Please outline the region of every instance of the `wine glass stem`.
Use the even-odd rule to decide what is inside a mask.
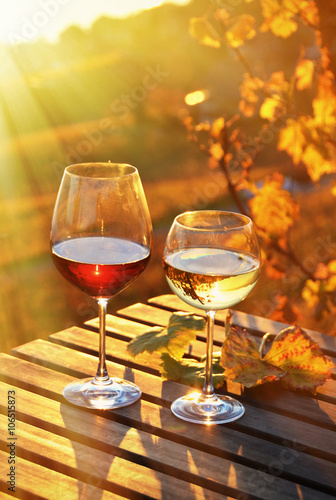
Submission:
[[[99,362],[97,372],[94,378],[93,382],[98,384],[107,383],[111,383],[107,370],[106,365],[106,349],[105,345],[106,333],[106,312],[108,301],[108,299],[98,299],[99,317]]]
[[[212,376],[212,370],[213,348],[213,335],[214,331],[215,311],[206,311],[207,319],[207,344],[206,361],[206,365],[205,380],[203,390],[203,396],[209,397],[214,395],[214,390]]]

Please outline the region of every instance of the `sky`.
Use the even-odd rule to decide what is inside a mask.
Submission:
[[[0,0],[0,42],[10,45],[18,43],[35,41],[40,38],[45,38],[50,41],[55,42],[59,34],[70,25],[76,24],[87,29],[94,21],[102,15],[107,15],[113,17],[123,17],[167,2],[167,0]],[[190,0],[171,0],[170,3],[185,4]]]

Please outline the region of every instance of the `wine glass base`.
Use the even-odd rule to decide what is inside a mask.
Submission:
[[[238,419],[243,416],[245,409],[243,405],[238,401],[228,396],[216,395],[206,397],[199,393],[193,393],[182,397],[174,401],[171,406],[171,410],[175,416],[183,420],[193,423],[209,425],[228,423]]]
[[[83,407],[99,409],[115,409],[130,405],[138,400],[141,396],[141,391],[138,386],[128,381],[116,378],[110,378],[107,382],[100,384],[94,383],[92,378],[88,378],[73,382],[66,386],[63,391],[63,396],[70,402],[76,405]]]

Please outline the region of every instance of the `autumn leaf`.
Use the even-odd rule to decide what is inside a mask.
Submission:
[[[330,376],[330,371],[334,364],[324,356],[317,343],[311,340],[303,330],[296,326],[286,328],[279,333],[272,343],[271,347],[265,356],[261,357],[258,346],[255,339],[245,331],[236,327],[231,327],[231,332],[223,343],[222,354],[220,362],[224,369],[224,376],[249,388],[279,379],[284,387],[293,390],[308,390],[314,392],[317,387],[324,384]]]
[[[298,90],[303,90],[311,87],[314,70],[314,65],[313,61],[307,59],[303,59],[297,65],[295,70],[296,82],[296,86]]]
[[[302,155],[302,162],[306,165],[308,173],[312,180],[316,182],[325,174],[336,172],[336,165],[335,161],[331,161],[322,154],[321,150],[317,148],[317,146],[313,144],[309,144],[305,149]]]
[[[214,121],[211,127],[211,136],[212,136],[218,139],[219,138],[222,131],[225,127],[225,121],[223,117],[220,117]]]
[[[209,151],[210,155],[214,157],[217,161],[221,159],[224,155],[224,152],[220,143],[214,143],[210,145]]]
[[[285,3],[292,5],[282,5],[276,0],[260,0],[261,4],[264,21],[260,29],[261,32],[272,31],[274,35],[287,38],[296,31],[298,26],[297,22],[293,20],[293,15],[298,11],[294,1],[290,2],[289,0]],[[290,11],[287,7],[291,7]]]
[[[231,47],[235,48],[239,47],[244,44],[244,41],[252,39],[256,33],[254,26],[255,20],[253,16],[246,14],[242,14],[242,15],[232,18],[231,19],[230,27],[226,30],[225,37],[227,42]]]
[[[257,92],[263,88],[263,84],[262,80],[257,77],[252,77],[246,73],[244,77],[243,81],[240,86],[240,91],[241,99],[239,103],[239,109],[245,116],[250,117],[255,113],[259,99]]]
[[[318,89],[316,97],[313,101],[314,120],[316,124],[322,127],[328,126],[335,127],[336,125],[336,97],[334,89],[334,80],[333,75],[330,71],[326,71],[319,76],[317,84],[318,85]]]
[[[319,280],[314,280],[308,279],[310,280],[307,280],[304,287],[302,291],[302,297],[306,302],[309,308],[314,309],[318,306],[319,302],[319,294],[320,284]]]
[[[161,356],[162,360],[160,371],[161,375],[164,380],[171,380],[179,382],[189,386],[191,386],[202,389],[205,381],[205,363],[204,359],[199,362],[192,359],[188,359],[176,360],[167,353],[163,353]],[[223,375],[224,369],[219,365],[220,353],[216,354],[214,352],[213,359],[213,384],[214,388],[222,387],[225,382]]]
[[[301,18],[305,24],[310,25],[308,26],[313,26],[317,29],[319,25],[319,16],[318,9],[315,2],[313,1],[309,1],[311,2],[306,2],[306,5],[301,6]]]
[[[217,32],[211,23],[205,18],[201,17],[202,18],[192,18],[190,21],[189,31],[191,35],[198,40],[201,44],[212,47],[217,48],[221,47],[221,43]]]
[[[311,340],[309,336],[298,326],[292,326],[281,331],[274,340],[270,349],[263,359],[264,362],[270,363],[288,373],[282,381],[282,385],[286,388],[291,389],[309,390],[314,392],[317,387],[324,384],[327,379],[331,377],[330,370],[334,366],[332,362],[324,356],[317,343]]]
[[[196,333],[204,330],[206,322],[204,318],[189,313],[179,312],[171,314],[167,328],[155,327],[131,340],[127,348],[128,353],[134,356],[144,352],[152,353],[155,352],[169,353],[173,358],[181,359],[184,353],[186,345],[196,339]]]
[[[268,382],[278,380],[287,374],[282,369],[264,361],[260,356],[259,349],[255,339],[247,332],[237,327],[231,327],[230,333],[226,338],[223,344],[221,359],[220,363],[224,369],[224,373],[225,377],[243,385],[248,388]]]
[[[273,175],[266,178],[261,188],[257,189],[254,197],[248,201],[256,226],[267,234],[272,238],[279,238],[285,234],[299,216],[299,208],[288,191],[282,188],[284,179],[282,175],[278,173],[274,173]]]
[[[280,151],[285,151],[292,157],[294,164],[298,164],[302,158],[302,154],[306,146],[306,138],[304,132],[304,128],[302,120],[296,120],[289,118],[286,123],[286,125],[279,133],[278,145],[277,146]]]
[[[326,313],[332,314],[336,312],[335,302],[336,304],[336,259],[333,259],[326,265],[319,263],[315,271],[315,280],[310,279],[306,281],[305,285],[302,291],[302,297],[305,301],[310,309],[314,311],[315,317],[319,319]]]
[[[272,92],[276,91],[280,91],[287,90],[288,85],[285,79],[285,75],[283,71],[281,69],[280,71],[276,71],[271,74],[270,79],[266,82],[266,86],[268,90]]]
[[[266,119],[270,121],[274,121],[280,116],[284,114],[285,110],[284,104],[278,96],[272,97],[267,97],[261,105],[259,113],[261,118]]]

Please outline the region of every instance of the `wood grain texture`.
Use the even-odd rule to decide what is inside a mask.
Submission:
[[[145,354],[132,359],[127,352],[127,342],[156,325],[165,326],[171,313],[177,306],[173,295],[151,299],[150,304],[135,304],[107,318],[107,364],[110,375],[125,378],[138,384],[143,392],[141,400],[127,407],[111,411],[81,409],[68,403],[62,396],[63,387],[76,378],[94,375],[97,369],[98,327],[97,318],[80,327],[73,327],[50,336],[50,341],[36,340],[13,349],[11,355],[0,353],[0,491],[6,492],[6,445],[8,440],[7,419],[7,395],[9,390],[15,390],[16,403],[17,465],[20,475],[16,485],[22,498],[110,498],[205,499],[314,500],[330,500],[336,496],[336,451],[333,445],[336,427],[335,381],[329,381],[315,397],[283,390],[276,384],[246,391],[238,384],[228,383],[228,392],[243,401],[246,411],[242,418],[230,424],[206,427],[178,420],[170,411],[171,401],[192,390],[176,382],[160,380],[160,356]],[[196,360],[204,353],[205,341],[200,335],[191,354]],[[239,315],[238,321],[266,327],[262,320]],[[219,323],[216,328],[216,339],[220,344],[224,327]],[[252,330],[252,334],[260,337],[263,330]],[[326,349],[333,349],[332,344],[325,340]]]

